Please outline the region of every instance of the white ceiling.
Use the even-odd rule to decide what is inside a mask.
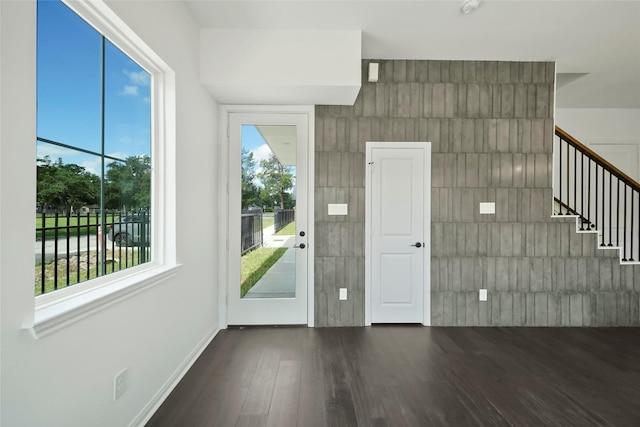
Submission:
[[[260,0],[247,1],[184,0],[201,28],[275,29],[362,30],[362,58],[381,59],[502,60],[515,61],[557,61],[557,73],[571,73],[561,79],[564,86],[558,87],[557,106],[569,108],[640,108],[640,0],[613,1],[573,0],[484,0],[478,10],[468,16],[460,13],[461,0],[289,0],[282,1]]]
[[[260,125],[262,126],[255,126],[273,153],[283,166],[296,166],[296,126],[292,125]]]

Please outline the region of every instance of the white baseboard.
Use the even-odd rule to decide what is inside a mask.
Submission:
[[[203,338],[190,353],[152,398],[132,421],[128,427],[142,427],[146,424],[192,366],[220,330],[219,326],[216,324]]]

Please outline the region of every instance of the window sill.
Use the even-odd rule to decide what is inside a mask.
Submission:
[[[180,264],[168,266],[153,266],[148,269],[118,279],[90,291],[85,292],[60,300],[36,307],[33,325],[25,327],[37,339],[47,336],[95,313],[169,279],[175,275],[181,265]]]

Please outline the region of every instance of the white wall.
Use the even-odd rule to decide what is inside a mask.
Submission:
[[[0,196],[1,402],[0,424],[5,427],[24,426],[123,426],[141,420],[167,384],[217,328],[217,287],[215,269],[217,255],[217,150],[216,145],[217,105],[198,82],[199,30],[181,2],[109,2],[110,6],[176,72],[177,102],[177,257],[182,266],[175,277],[37,341],[21,327],[32,319],[34,310],[33,285],[33,216],[35,201],[35,3],[0,1]],[[113,376],[125,367],[129,370],[129,389],[117,402],[111,400]]]
[[[640,109],[591,109],[557,108],[555,121],[557,125],[584,143],[589,139],[609,139],[614,141],[618,140],[635,140],[640,141]]]
[[[637,181],[640,177],[640,109],[566,109],[558,108],[556,112],[555,124],[591,148],[619,169]]]
[[[293,105],[353,105],[361,87],[361,31],[300,30],[202,29],[201,34],[201,81],[221,103],[266,105],[270,104]]]

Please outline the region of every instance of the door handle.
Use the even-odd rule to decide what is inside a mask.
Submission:
[[[422,247],[422,244],[419,242],[415,242],[417,243],[410,245],[418,248]]]
[[[293,248],[298,248],[303,249],[307,246],[303,243],[299,244],[301,245],[294,245]]]

